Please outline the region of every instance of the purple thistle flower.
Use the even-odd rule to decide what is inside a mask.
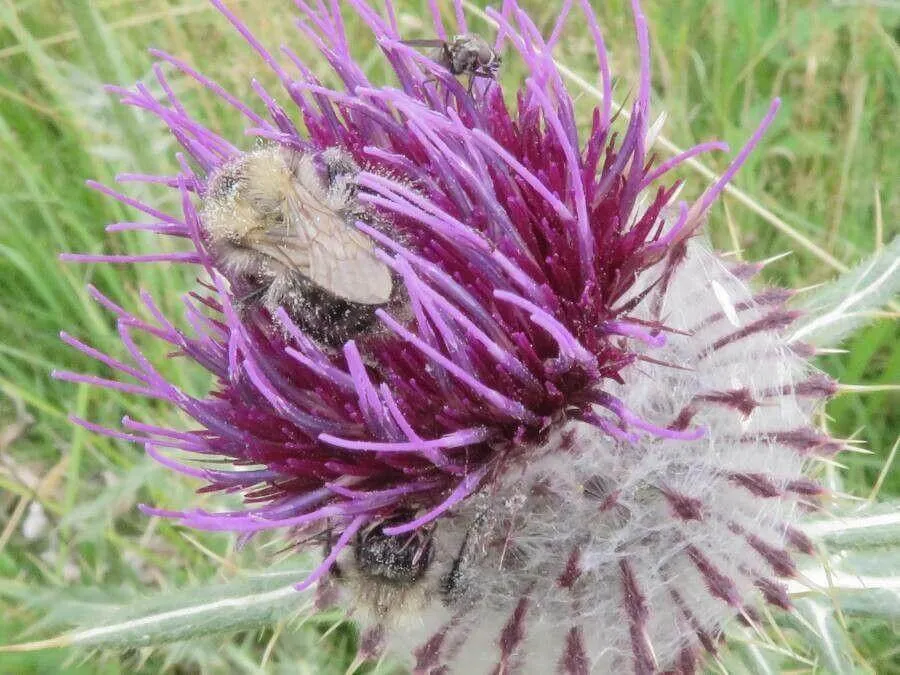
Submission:
[[[753,294],[745,284],[762,266],[727,266],[692,235],[774,116],[777,102],[722,177],[692,205],[676,201],[679,182],[662,182],[685,158],[725,146],[710,142],[655,167],[651,158],[649,38],[637,0],[632,1],[642,69],[626,131],[619,137],[612,132],[611,79],[600,29],[587,0],[579,3],[596,44],[603,100],[584,139],[579,133],[573,102],[551,55],[574,3],[567,1],[548,40],[513,0],[491,15],[500,28],[495,49],[524,64],[529,75],[516,93],[487,78],[475,79],[472,91],[430,56],[403,42],[389,2],[386,20],[362,0],[348,2],[370,28],[397,78],[396,88],[371,83],[351,57],[338,2],[300,6],[299,32],[317,46],[345,86],[329,90],[287,46],[278,61],[219,0],[212,0],[283,84],[278,95],[253,84],[269,115],[264,117],[180,60],[156,51],[160,101],[143,85],[117,90],[124,103],[149,111],[165,123],[183,148],[178,176],[128,176],[167,185],[181,195],[182,213],[166,214],[100,185],[96,188],[150,216],[146,225],[114,224],[109,229],[141,229],[187,239],[189,251],[139,256],[65,256],[85,262],[170,262],[197,265],[204,291],[184,296],[188,333],[176,328],[143,293],[151,324],[92,290],[95,299],[114,314],[132,363],[122,363],[66,335],[64,340],[126,377],[122,380],[59,372],[56,377],[168,401],[195,420],[198,428],[184,432],[125,418],[122,430],[86,428],[143,444],[154,459],[217,490],[244,494],[247,509],[222,513],[145,509],[197,529],[238,532],[245,539],[264,529],[309,534],[326,543],[324,560],[297,588],[317,585],[321,603],[339,602],[364,623],[363,656],[389,649],[410,655],[416,672],[694,672],[699,647],[714,652],[722,624],[760,598],[783,608],[791,605],[779,578],[795,572],[788,548],[810,553],[811,543],[791,525],[804,503],[822,490],[803,473],[812,456],[837,452],[841,445],[811,428],[812,412],[835,389],[782,334],[797,315],[784,307],[791,293],[772,289]],[[401,285],[403,298],[375,311],[380,328],[331,348],[310,337],[285,309],[245,312],[211,245],[201,212],[209,183],[243,157],[242,150],[192,118],[168,86],[164,65],[196,80],[247,118],[249,135],[308,156],[341,147],[361,168],[355,179],[364,216],[354,222]],[[216,377],[206,398],[194,398],[165,380],[134,343],[136,330],[165,342]],[[231,469],[201,468],[164,455],[166,448],[231,461]],[[434,3],[430,3],[437,37],[452,39]],[[457,33],[469,31],[457,2]]]

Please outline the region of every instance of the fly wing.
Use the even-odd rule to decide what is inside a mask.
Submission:
[[[443,47],[446,43],[442,40],[438,39],[413,39],[409,40],[400,40],[401,44],[403,44],[414,47],[437,48]]]
[[[366,236],[352,227],[337,213],[323,204],[295,199],[287,206],[292,215],[291,222],[292,240],[302,244],[297,258],[303,262],[297,269],[311,281],[324,290],[344,300],[360,304],[377,305],[386,303],[390,298],[393,286],[393,282],[389,268],[375,256],[374,243]]]
[[[451,58],[447,42],[439,39],[414,39],[412,40],[403,40],[401,43],[409,46],[423,48],[429,48],[432,50],[429,56],[432,60],[446,68],[450,68],[450,64]]]

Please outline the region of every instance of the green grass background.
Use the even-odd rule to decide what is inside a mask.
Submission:
[[[111,183],[116,173],[126,171],[175,172],[174,144],[154,119],[116,105],[99,85],[152,79],[147,47],[161,47],[189,61],[242,97],[251,100],[250,78],[272,79],[222,18],[202,0],[0,0],[0,431],[0,557],[0,644],[52,635],[54,626],[87,619],[77,611],[81,600],[117,601],[205,580],[228,578],[240,567],[266,564],[273,554],[268,547],[238,552],[228,537],[185,532],[135,511],[139,501],[181,507],[210,500],[193,495],[194,484],[152,464],[137,447],[86,433],[65,421],[69,413],[115,426],[122,415],[182,423],[157,404],[49,379],[52,368],[102,373],[104,369],[62,344],[57,335],[63,329],[114,355],[123,354],[112,320],[85,295],[84,284],[93,282],[118,303],[135,308],[138,289],[150,290],[170,316],[180,316],[180,295],[194,284],[190,271],[164,265],[131,266],[62,264],[56,257],[61,251],[136,252],[174,245],[145,235],[105,235],[104,224],[137,216],[83,187],[85,177]],[[794,251],[765,270],[766,280],[799,287],[826,281],[897,234],[900,206],[900,3],[798,0],[644,0],[652,34],[655,111],[668,113],[664,134],[682,147],[719,137],[737,149],[776,95],[785,102],[776,124],[736,179],[736,185],[833,258],[828,263],[730,197],[713,209],[709,231],[718,248],[751,260]],[[315,623],[124,654],[75,654],[63,651],[0,656],[0,673],[241,672],[343,672],[353,657],[352,630]],[[862,438],[873,454],[841,457],[844,491],[868,498],[897,434],[900,399],[892,392],[842,394],[828,406],[827,426],[837,436]],[[896,384],[900,367],[896,317],[885,311],[845,343],[846,353],[820,359],[821,367],[845,383]],[[633,28],[625,0],[595,1],[612,56],[619,100],[628,96],[636,69]],[[291,27],[293,4],[288,0],[231,0],[230,4],[273,49],[284,42],[318,63]],[[896,626],[878,620],[856,620],[848,624],[861,671],[900,672]],[[182,78],[172,77],[177,91],[203,121],[239,144],[246,143],[236,117]],[[557,59],[593,82],[596,74],[592,45],[578,26],[559,48]],[[201,374],[166,360],[165,349],[149,343],[148,354],[176,383],[200,392],[207,383]],[[401,28],[412,36],[428,36],[424,0],[398,0]],[[355,21],[361,59],[376,81],[385,76],[383,63]],[[545,29],[553,25],[555,2],[525,2]],[[22,525],[35,517],[36,502],[49,521],[38,539],[27,539]],[[134,184],[129,193],[175,209],[170,195]],[[887,472],[877,498],[900,496],[900,471]],[[503,68],[503,82],[513,86],[522,78],[517,62],[510,58]],[[706,181],[686,169],[687,197],[699,193]],[[798,658],[792,672],[816,672],[817,666]],[[16,435],[23,408],[34,423]],[[726,156],[704,159],[713,170],[724,168]],[[594,102],[585,94],[577,102],[586,109]],[[808,648],[799,641],[793,647],[802,656]]]

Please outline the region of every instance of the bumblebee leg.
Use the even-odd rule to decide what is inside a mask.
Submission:
[[[260,287],[248,292],[232,301],[240,312],[256,303],[266,292],[265,286],[260,286]]]
[[[340,177],[348,177],[358,173],[359,167],[352,156],[344,149],[336,147],[329,147],[323,151],[321,157],[326,169],[329,184],[331,184]]]
[[[330,524],[325,532],[325,539],[323,549],[323,560],[327,558],[331,553],[333,548],[332,543],[332,537],[333,529]],[[337,560],[331,566],[329,570],[330,575],[337,579],[341,579],[343,575],[343,571]]]
[[[474,551],[476,536],[484,522],[487,512],[482,510],[474,519],[472,523],[466,531],[458,552],[452,563],[449,571],[441,578],[440,589],[444,605],[450,605],[459,598],[466,591],[463,587],[464,577],[463,569],[470,559]]]

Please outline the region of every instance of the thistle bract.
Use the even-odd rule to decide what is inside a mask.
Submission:
[[[286,46],[277,58],[219,1],[214,2],[282,83],[278,93],[253,85],[269,114],[264,117],[183,62],[162,52],[154,72],[165,95],[158,101],[146,86],[118,90],[124,103],[149,111],[167,125],[183,149],[178,176],[143,176],[179,192],[183,212],[169,215],[104,187],[96,187],[152,218],[142,229],[182,238],[193,246],[181,253],[146,256],[69,256],[84,261],[167,261],[196,265],[203,290],[184,296],[189,333],[178,329],[143,295],[152,324],[94,294],[116,317],[131,363],[116,361],[67,336],[73,344],[126,377],[119,381],[61,372],[60,377],[169,401],[197,423],[185,432],[126,418],[123,430],[99,430],[141,443],[157,460],[218,490],[243,493],[247,508],[232,512],[147,510],[199,529],[252,534],[274,528],[326,550],[322,561],[297,589],[318,586],[321,603],[340,602],[364,624],[364,656],[390,648],[421,672],[693,672],[700,647],[714,652],[722,623],[758,600],[790,606],[781,578],[794,573],[789,548],[810,552],[810,542],[792,526],[800,502],[822,491],[802,473],[812,454],[837,452],[839,444],[811,428],[812,411],[835,386],[811,370],[801,349],[788,345],[781,331],[795,318],[781,289],[750,292],[745,282],[760,266],[727,266],[695,237],[708,209],[765,130],[777,103],[722,177],[693,204],[679,202],[668,172],[690,156],[725,147],[709,142],[656,166],[651,159],[649,44],[646,22],[635,0],[633,8],[641,68],[624,133],[614,134],[610,71],[600,28],[587,0],[566,3],[548,38],[513,0],[489,14],[499,28],[495,51],[524,65],[528,75],[516,92],[485,76],[468,87],[431,56],[405,43],[389,3],[384,17],[362,0],[344,3],[366,23],[397,79],[372,84],[352,57],[338,4],[300,2],[300,38],[314,43],[343,84],[331,89]],[[247,313],[212,253],[200,214],[208,182],[245,151],[193,119],[168,86],[166,70],[188,76],[235,108],[261,143],[310,154],[341,148],[357,163],[356,196],[369,215],[353,225],[377,244],[377,255],[403,287],[403,302],[376,310],[379,327],[333,348],[304,333],[284,308]],[[579,11],[595,41],[602,99],[584,134],[551,51]],[[135,330],[164,341],[214,375],[215,385],[205,398],[192,397],[165,380],[134,344]],[[434,34],[443,41],[470,31],[460,4],[454,27],[446,27],[433,3]],[[206,468],[166,454],[170,449],[233,464]]]

